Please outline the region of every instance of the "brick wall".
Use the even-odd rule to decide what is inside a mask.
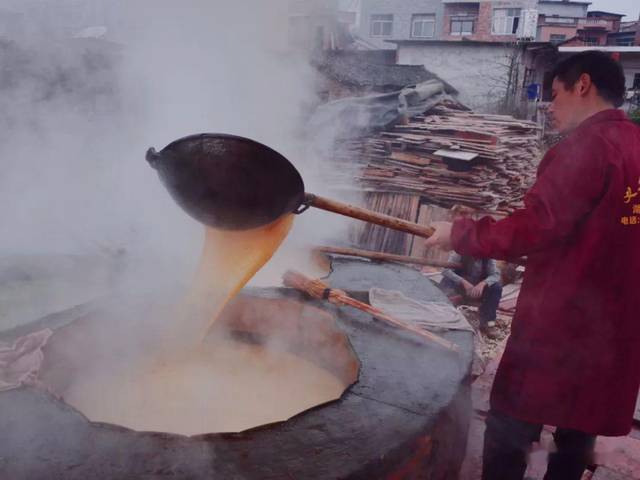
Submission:
[[[478,39],[476,33],[478,26],[479,9],[477,5],[471,4],[446,4],[444,10],[443,18],[442,35],[443,39],[448,40],[462,40],[462,38],[466,38],[476,40]],[[466,16],[475,17],[474,31],[474,35],[451,35],[451,18],[458,16]]]
[[[473,40],[486,41],[494,41],[507,42],[516,40],[516,35],[495,35],[492,33],[493,17],[493,12],[494,8],[525,8],[525,6],[518,2],[505,2],[495,1],[491,2],[488,1],[479,3],[479,15],[477,25],[477,30]]]

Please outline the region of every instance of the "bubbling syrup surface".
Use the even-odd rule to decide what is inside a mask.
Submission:
[[[117,424],[140,431],[167,432],[188,435],[222,432],[237,432],[260,425],[285,420],[298,413],[317,405],[340,397],[345,387],[335,376],[300,357],[284,352],[224,339],[220,339],[192,352],[180,362],[147,369],[141,366],[123,372],[99,371],[75,384],[64,394],[65,401],[85,414],[90,420]]]

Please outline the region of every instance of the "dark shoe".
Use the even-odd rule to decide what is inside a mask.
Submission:
[[[489,322],[483,323],[480,326],[480,330],[483,335],[490,339],[496,339],[499,335],[499,331],[494,320]]]

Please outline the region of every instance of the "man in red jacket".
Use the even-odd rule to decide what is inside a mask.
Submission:
[[[498,223],[489,217],[476,221],[465,219],[436,225],[436,232],[426,245],[453,249],[462,255],[507,259],[528,255],[527,267],[509,339],[493,385],[484,446],[483,480],[523,479],[528,449],[539,437],[543,425],[556,425],[556,451],[550,455],[546,480],[579,480],[590,458],[597,435],[616,436],[629,433],[640,383],[640,182],[640,129],[616,108],[624,103],[624,75],[620,65],[604,53],[589,50],[562,61],[554,70],[552,114],[557,128],[567,136],[546,154],[539,167],[537,181],[525,197],[525,207]]]

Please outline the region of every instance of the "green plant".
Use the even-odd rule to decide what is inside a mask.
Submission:
[[[634,122],[640,125],[640,108],[636,108],[636,109],[629,112],[629,118]]]

